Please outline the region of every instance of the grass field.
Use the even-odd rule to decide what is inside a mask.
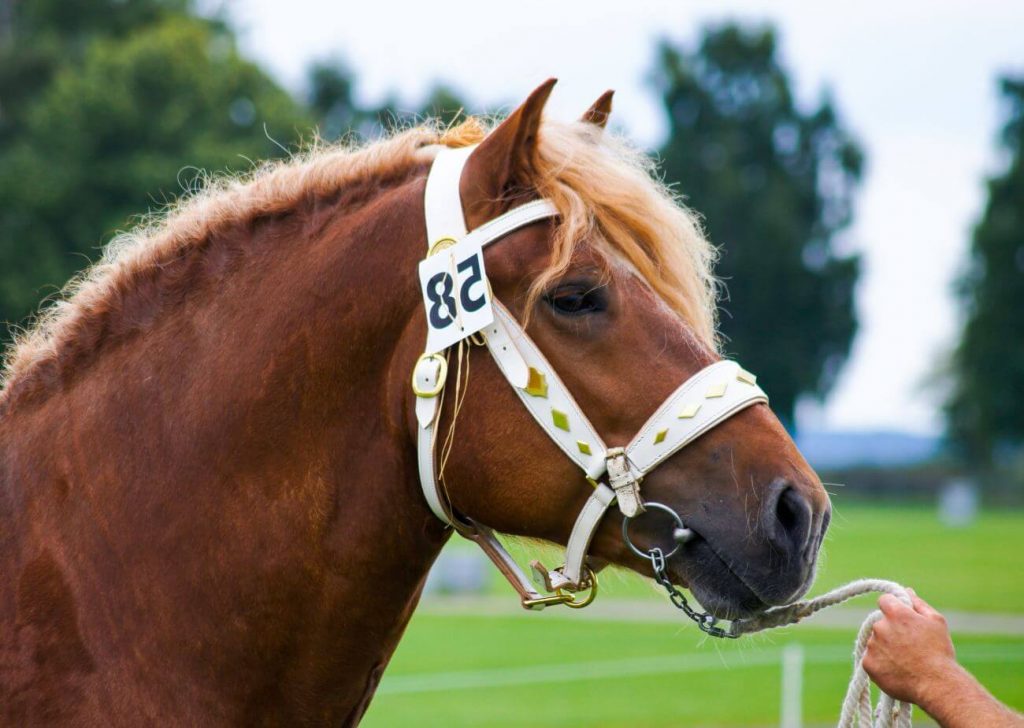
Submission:
[[[570,722],[594,726],[758,726],[778,724],[781,649],[796,642],[802,647],[805,660],[803,710],[806,725],[833,724],[850,674],[850,652],[855,630],[826,630],[803,625],[730,642],[706,640],[689,624],[598,621],[552,610],[540,614],[459,616],[430,613],[415,616],[364,722],[368,726],[564,726]],[[974,525],[961,529],[947,529],[926,509],[885,509],[851,505],[837,508],[815,592],[863,575],[890,578],[915,587],[921,595],[943,609],[1024,614],[1024,512],[986,512]],[[954,636],[960,658],[997,696],[1018,708],[1024,708],[1024,636]],[[602,598],[660,598],[644,580],[613,575],[605,580]],[[867,613],[873,602],[866,597],[857,603]],[[506,594],[507,586],[495,580],[495,593]]]

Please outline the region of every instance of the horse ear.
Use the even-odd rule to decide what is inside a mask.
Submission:
[[[551,78],[534,90],[522,104],[483,140],[467,161],[460,183],[460,189],[467,226],[472,229],[505,211],[514,197],[521,195],[529,189],[542,113],[557,79]]]
[[[579,121],[592,124],[602,129],[605,128],[612,109],[612,99],[614,94],[614,90],[608,90],[603,93],[583,115]]]

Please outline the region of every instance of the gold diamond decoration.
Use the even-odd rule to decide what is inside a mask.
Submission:
[[[678,416],[679,419],[690,419],[696,416],[702,405],[702,403],[691,403],[683,408],[683,409]]]
[[[570,431],[569,421],[567,414],[559,410],[552,408],[552,419],[554,426],[567,432]]]
[[[728,382],[720,382],[709,387],[705,395],[705,398],[718,398],[723,397],[727,390]]]
[[[577,446],[580,452],[585,455],[591,455],[592,451],[590,446],[587,442],[581,441],[577,441]]]
[[[751,385],[755,385],[757,379],[755,375],[745,370],[740,369],[737,374],[736,379],[747,384]]]
[[[659,444],[665,440],[668,432],[668,428],[665,428],[656,433],[654,440],[654,444]]]
[[[548,388],[545,375],[533,367],[530,367],[528,381],[524,391],[532,396],[536,397],[547,398]]]

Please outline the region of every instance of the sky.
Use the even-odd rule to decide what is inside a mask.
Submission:
[[[342,58],[357,75],[357,98],[374,104],[396,94],[413,109],[435,82],[443,81],[474,102],[491,110],[510,110],[548,76],[560,79],[547,113],[573,120],[606,88],[616,89],[613,124],[640,144],[653,148],[663,139],[667,123],[647,80],[659,37],[692,45],[704,25],[729,20],[774,24],[780,33],[782,62],[790,71],[799,98],[809,107],[829,88],[844,121],[866,149],[868,164],[852,227],[842,236],[841,249],[862,254],[863,270],[856,297],[861,328],[837,386],[822,406],[808,402],[799,408],[800,427],[834,430],[897,430],[929,434],[942,432],[940,372],[962,324],[962,313],[952,288],[966,261],[970,232],[984,206],[984,179],[1001,168],[996,139],[1000,117],[996,79],[1001,72],[1024,73],[1024,2],[985,0],[866,0],[856,3],[739,0],[691,1],[521,0],[515,3],[331,2],[324,0],[230,0],[226,7],[240,34],[242,48],[292,90],[302,90],[305,70],[313,60]]]

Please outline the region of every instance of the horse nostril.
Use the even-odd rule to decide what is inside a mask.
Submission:
[[[801,555],[804,550],[811,535],[812,517],[812,509],[808,500],[795,488],[784,481],[778,481],[772,485],[774,504],[771,498],[767,504],[767,531],[770,538],[775,545],[791,556]]]

